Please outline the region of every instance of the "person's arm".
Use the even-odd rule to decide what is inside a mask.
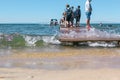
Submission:
[[[90,3],[89,4],[89,11],[91,12],[92,11],[92,7]]]

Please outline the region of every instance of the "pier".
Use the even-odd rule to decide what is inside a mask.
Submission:
[[[115,34],[111,34],[103,32],[97,29],[94,29],[93,31],[93,29],[89,31],[84,27],[71,27],[69,28],[61,26],[60,29],[59,41],[63,43],[68,42],[72,43],[87,42],[117,42],[118,45],[120,45],[120,36],[115,36]]]

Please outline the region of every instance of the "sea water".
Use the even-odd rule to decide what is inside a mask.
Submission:
[[[72,31],[68,34],[61,34],[59,31],[60,26],[59,25],[55,26],[49,26],[49,24],[0,24],[0,67],[23,67],[38,68],[53,69],[58,68],[62,69],[74,68],[97,68],[102,66],[98,65],[101,64],[105,65],[103,66],[101,67],[105,67],[107,67],[106,66],[110,68],[112,67],[117,68],[115,67],[120,68],[120,63],[119,65],[120,58],[118,57],[109,57],[103,56],[105,57],[95,56],[91,56],[91,54],[107,54],[118,55],[120,54],[120,50],[118,46],[117,45],[113,43],[109,43],[101,42],[102,43],[97,42],[91,43],[93,42],[82,43],[78,46],[66,46],[62,45],[60,41],[58,39],[59,35],[69,36],[70,37],[74,37],[74,35],[78,35],[77,37],[83,37],[85,36],[89,38],[94,36],[97,37],[116,37],[116,38],[120,37],[120,24],[101,24],[103,25],[95,24],[91,24],[92,28],[90,31],[85,32],[83,31],[82,35]],[[45,58],[37,57],[41,53],[50,53],[53,55],[52,53],[59,54],[67,53],[71,53],[72,55],[72,51],[70,50],[73,50],[73,56],[65,58],[66,57],[52,58]],[[29,54],[33,56],[36,55],[36,57],[31,58],[26,58]],[[83,54],[85,54],[81,56],[74,56],[74,53]],[[18,56],[12,57],[10,56],[13,55],[20,55]],[[81,26],[85,27],[85,24],[81,24]],[[75,49],[75,51],[77,50],[79,52],[74,52]],[[20,56],[21,56],[25,57],[24,59],[21,57]],[[26,57],[24,56],[25,53]],[[114,59],[113,61],[111,60]],[[100,61],[103,60],[102,62]],[[82,61],[82,65],[81,63]]]
[[[6,46],[15,47],[17,48],[18,47],[22,47],[27,46],[25,47],[30,46],[34,46],[39,45],[40,42],[42,45],[42,42],[49,42],[54,36],[54,35],[58,33],[59,26],[54,26],[52,27],[47,24],[0,24],[0,41],[1,47],[8,47]],[[38,43],[38,44],[35,43],[39,42]]]
[[[0,46],[1,48],[12,47],[16,47],[14,48],[20,47],[37,46],[43,46],[43,44],[47,44],[51,45],[54,44],[58,44],[62,43],[58,40],[59,30],[59,25],[57,26],[49,26],[49,24],[0,24]],[[105,24],[101,25],[97,24],[92,24],[93,29],[92,27],[91,31],[90,31],[86,33],[78,34],[74,32],[70,31],[72,32],[69,34],[63,34],[64,36],[67,35],[71,35],[68,37],[72,36],[71,37],[76,34],[78,35],[76,37],[85,36],[89,37],[89,38],[93,36],[100,37],[120,37],[120,24]],[[82,26],[85,26],[85,24],[82,24]]]

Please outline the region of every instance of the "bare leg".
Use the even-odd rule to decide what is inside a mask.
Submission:
[[[87,25],[88,26],[86,26],[88,30],[89,31],[91,27],[90,24],[90,19],[87,19],[87,23],[86,21]]]

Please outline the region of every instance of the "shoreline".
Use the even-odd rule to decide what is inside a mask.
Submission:
[[[112,48],[113,49],[104,48],[106,49],[66,49],[56,52],[57,51],[49,52],[34,52],[24,51],[20,50],[18,51],[14,50],[12,54],[6,56],[0,56],[0,67],[9,68],[22,68],[39,69],[54,70],[58,70],[75,69],[98,69],[107,68],[116,69],[120,69],[120,50]]]
[[[56,52],[57,51],[49,52],[31,52],[23,50],[15,50],[11,51],[14,53],[8,55],[0,56],[0,80],[120,80],[120,63],[119,65],[120,59],[120,50],[115,48],[104,48],[100,49],[95,48],[85,49],[76,49],[66,48],[66,49]]]

